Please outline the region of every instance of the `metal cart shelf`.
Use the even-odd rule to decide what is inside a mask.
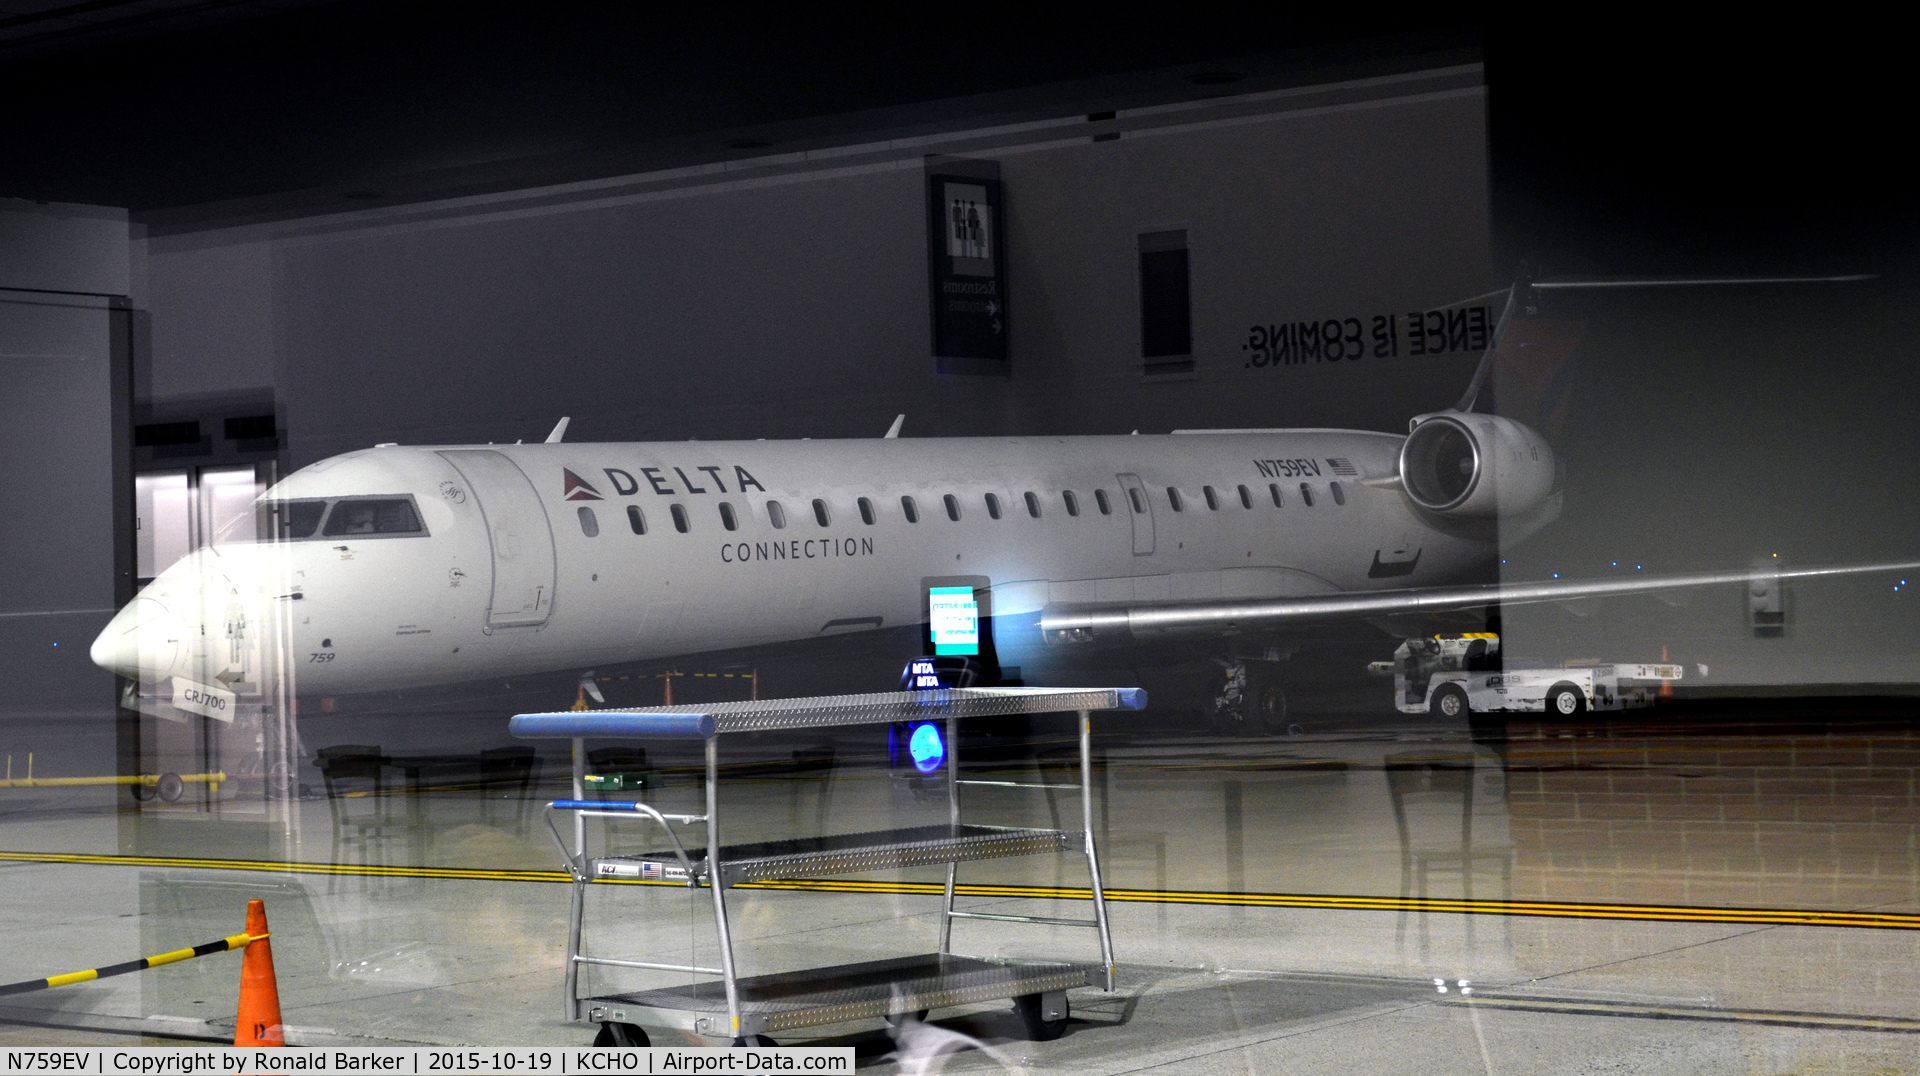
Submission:
[[[628,1038],[639,1022],[744,1042],[786,1029],[875,1017],[897,1018],[935,1008],[1012,998],[1034,1037],[1056,1036],[1067,1020],[1065,990],[1082,985],[1113,989],[1113,953],[1092,821],[1090,712],[1145,708],[1145,693],[1133,688],[958,688],[622,710],[526,714],[513,717],[510,731],[522,738],[564,738],[573,740],[575,798],[550,803],[546,813],[573,880],[566,967],[566,1016],[603,1025],[602,1038]],[[717,803],[720,734],[910,722],[943,721],[951,756],[946,764],[949,824],[722,846]],[[938,953],[742,978],[736,974],[724,890],[743,883],[946,863],[947,867]],[[1078,711],[1082,830],[973,826],[961,822],[959,785],[1004,783],[959,780],[955,725],[961,718]],[[721,966],[712,968],[582,955],[585,887],[596,880],[637,880],[705,888],[711,893]],[[663,813],[643,802],[584,799],[584,741],[588,738],[699,739],[705,742],[705,812],[699,815]],[[956,865],[991,858],[1078,851],[1087,858],[1094,919],[972,913],[954,908]],[[968,958],[952,953],[952,922],[962,919],[1084,927],[1098,931],[1099,964]],[[586,856],[585,819],[649,820],[663,832],[672,849],[647,855]],[[583,964],[714,976],[691,986],[581,998],[577,980]],[[675,826],[703,826],[705,847],[686,848]],[[573,818],[572,848],[553,821],[563,813]]]

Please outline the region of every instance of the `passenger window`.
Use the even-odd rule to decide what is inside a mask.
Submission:
[[[729,531],[734,531],[738,529],[738,522],[734,507],[730,502],[723,501],[718,504],[720,518],[725,529]]]
[[[1180,493],[1176,487],[1167,487],[1166,491],[1168,499],[1173,511],[1178,512],[1183,511],[1183,505]]]
[[[858,510],[864,524],[869,525],[875,524],[876,518],[871,500],[866,497],[859,497],[857,501]]]
[[[1103,489],[1095,489],[1095,498],[1097,507],[1100,513],[1104,515],[1112,515],[1112,510],[1110,500],[1106,491]]]
[[[1336,505],[1344,506],[1346,502],[1343,488],[1341,483],[1335,481],[1329,483],[1329,488]]]
[[[1207,485],[1203,487],[1203,495],[1209,511],[1218,511],[1219,504],[1216,492],[1212,486]]]
[[[298,540],[312,537],[318,529],[327,504],[325,500],[274,501],[265,508],[269,518],[268,524],[260,532],[271,535],[278,540]]]
[[[990,492],[985,494],[984,499],[990,518],[997,520],[1001,518],[1001,507],[997,495]]]
[[[325,537],[374,534],[424,534],[410,499],[356,499],[336,502],[328,518],[324,533]]]
[[[1270,483],[1269,489],[1273,504],[1276,508],[1283,507],[1282,494],[1278,483]]]
[[[1079,515],[1079,507],[1076,494],[1070,490],[1062,492],[1063,503],[1069,516],[1076,517]]]
[[[1029,491],[1024,494],[1024,498],[1028,512],[1032,518],[1041,518],[1041,508],[1037,497],[1035,493]]]
[[[766,504],[766,509],[769,521],[775,529],[783,529],[788,525],[783,505],[777,501],[769,500]]]
[[[1301,483],[1299,488],[1302,501],[1306,507],[1313,507],[1313,499],[1311,487],[1306,483]]]
[[[917,505],[911,495],[903,495],[900,500],[905,519],[910,523],[918,523]]]
[[[1238,495],[1244,509],[1250,510],[1253,506],[1251,493],[1249,489],[1246,485],[1242,484],[1237,487]]]
[[[578,520],[583,534],[589,538],[596,538],[599,533],[599,527],[596,516],[592,509],[587,506],[580,506],[577,511]]]
[[[945,507],[950,520],[957,522],[961,519],[961,512],[957,498],[952,494],[948,494],[943,497]]]
[[[830,515],[827,503],[822,499],[815,498],[812,502],[812,509],[818,525],[824,528],[830,526]]]
[[[632,532],[636,535],[644,535],[646,531],[646,525],[643,513],[637,505],[631,505],[626,508],[626,513]]]
[[[690,526],[688,515],[683,505],[677,503],[670,505],[670,513],[677,531],[684,534],[689,532]]]
[[[1139,488],[1129,487],[1127,491],[1133,510],[1137,514],[1145,514],[1147,510],[1143,493]]]

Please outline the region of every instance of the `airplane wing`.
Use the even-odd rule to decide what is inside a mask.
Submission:
[[[1050,606],[1041,612],[1040,629],[1048,643],[1137,640],[1180,635],[1223,635],[1316,622],[1369,618],[1400,614],[1438,613],[1498,605],[1518,605],[1737,584],[1777,585],[1781,581],[1848,577],[1885,573],[1920,573],[1920,560],[1871,564],[1783,569],[1763,569],[1590,580],[1560,580],[1432,587],[1255,600]]]

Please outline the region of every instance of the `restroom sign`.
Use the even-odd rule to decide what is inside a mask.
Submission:
[[[932,344],[938,372],[948,374],[1007,374],[1008,323],[1002,204],[1003,192],[996,162],[949,159],[927,166]]]

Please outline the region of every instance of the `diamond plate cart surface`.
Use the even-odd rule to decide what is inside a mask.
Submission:
[[[1066,1022],[1065,990],[1082,985],[1113,989],[1112,944],[1092,824],[1090,718],[1092,710],[1144,709],[1145,693],[1134,688],[955,688],[619,710],[526,714],[513,717],[510,731],[522,738],[571,738],[574,750],[574,799],[550,803],[546,812],[573,879],[566,972],[567,1016],[600,1024],[603,1044],[635,1045],[639,1022],[735,1041],[764,1041],[769,1032],[876,1017],[902,1018],[936,1008],[1011,998],[1035,1038],[1057,1035]],[[957,756],[946,761],[949,824],[722,846],[717,805],[719,736],[730,733],[940,720],[950,749],[957,754],[956,723],[961,718],[1078,711],[1082,827],[1081,831],[962,825],[958,785],[980,783],[959,780]],[[724,890],[738,884],[832,873],[862,872],[941,863],[948,865],[938,953],[742,978],[735,970]],[[709,890],[722,963],[715,969],[582,955],[585,887],[596,880],[653,879]],[[706,765],[704,814],[663,814],[645,803],[584,800],[584,740],[590,738],[703,739]],[[1087,858],[1094,918],[1085,920],[967,912],[954,908],[955,872],[960,861],[1077,851]],[[952,922],[960,918],[1084,927],[1098,931],[1099,964],[968,958],[951,953]],[[588,817],[646,819],[660,826],[673,848],[657,855],[587,857],[583,828]],[[578,994],[579,967],[588,964],[713,976],[691,986],[582,998]],[[674,826],[704,826],[704,847],[686,848]],[[572,847],[552,821],[559,813],[573,816]]]

